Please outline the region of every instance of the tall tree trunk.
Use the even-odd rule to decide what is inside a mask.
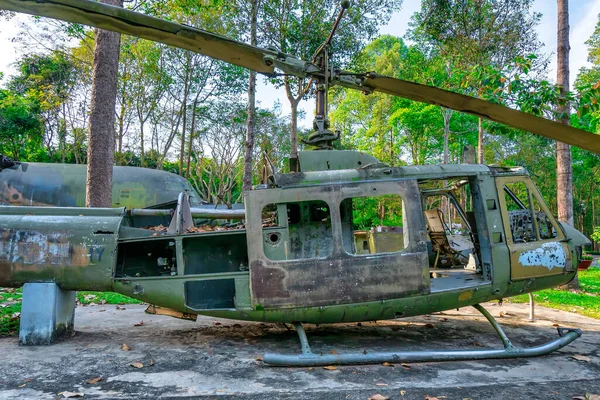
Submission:
[[[189,134],[188,149],[186,163],[186,176],[185,174],[186,179],[189,179],[190,173],[191,156],[193,149],[193,143],[194,135],[196,124],[196,118],[198,99],[198,94],[193,103],[192,115],[190,132]]]
[[[145,157],[144,138],[144,123],[142,120],[140,123],[140,144],[141,150],[140,157],[141,167],[145,167]]]
[[[256,73],[252,70],[250,73],[248,91],[248,105],[247,128],[245,146],[244,162],[243,185],[243,191],[250,190],[252,186],[252,159],[255,142],[256,105],[255,104],[256,82]],[[250,23],[250,45],[257,46],[257,20],[259,0],[250,0],[251,4]]]
[[[90,116],[88,146],[88,159],[86,189],[86,207],[112,207],[112,176],[114,157],[114,133],[120,39],[120,34],[108,31],[97,29],[96,34],[93,68],[93,79],[90,109]],[[122,0],[102,0],[102,2],[110,5],[122,7]]]
[[[186,95],[184,95],[181,111],[183,114],[182,120],[183,119],[181,135],[180,157],[179,158],[179,175],[183,177],[183,167],[185,151],[185,136],[187,112],[187,89],[186,91]]]
[[[450,121],[454,110],[447,109],[445,108],[441,108],[443,118],[444,128],[444,137],[443,160],[443,164],[448,164],[449,148],[450,123]]]
[[[483,137],[483,121],[481,117],[479,118],[478,129],[478,163],[480,164],[484,164],[484,158]]]
[[[560,142],[556,142],[557,162],[557,194],[558,216],[559,220],[572,226],[574,225],[573,210],[572,184],[572,177],[571,154],[570,146]],[[564,95],[569,89],[569,53],[570,49],[569,36],[569,10],[568,0],[558,0],[558,19],[557,62],[557,82],[561,89],[561,94]],[[560,122],[566,125],[570,125],[570,107],[568,103],[558,109],[560,116]]]
[[[557,198],[558,220],[574,227],[573,206],[573,196],[571,150],[569,145],[557,141],[556,146],[557,172]],[[569,36],[569,5],[568,0],[557,0],[558,8],[557,63],[557,84],[560,86],[562,95],[569,91],[569,53],[570,49]],[[567,103],[558,109],[560,121],[566,125],[570,125],[570,105]],[[565,286],[569,289],[579,289],[578,277],[576,275],[575,279]]]
[[[290,162],[290,172],[297,172],[299,163],[298,162],[297,137],[297,136],[298,102],[296,101],[291,101],[291,137]]]
[[[184,80],[184,91],[183,100],[181,108],[182,122],[181,141],[179,163],[179,175],[183,177],[183,166],[185,151],[185,135],[187,119],[187,104],[190,87],[190,78],[192,65],[191,64],[191,57],[187,51],[186,56],[186,70]]]

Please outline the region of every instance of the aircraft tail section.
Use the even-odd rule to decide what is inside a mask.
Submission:
[[[125,208],[81,208],[59,207],[22,207],[0,206],[0,286],[9,287],[17,287],[27,282],[54,282],[68,290],[111,290],[111,284],[115,263],[116,250],[119,231],[125,212]]]

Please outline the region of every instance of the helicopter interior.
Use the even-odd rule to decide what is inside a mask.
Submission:
[[[431,286],[431,291],[452,289],[457,287],[474,286],[486,283],[482,271],[480,248],[472,193],[474,189],[467,178],[461,178],[450,181],[442,180],[421,182],[421,197],[428,238],[428,249]]]

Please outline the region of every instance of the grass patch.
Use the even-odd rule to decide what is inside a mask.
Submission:
[[[118,293],[110,292],[99,292],[81,291],[77,293],[77,299],[79,303],[83,305],[98,304],[138,304],[142,303],[141,301],[128,297]]]
[[[18,333],[20,318],[22,293],[22,289],[0,288],[0,337],[16,335]],[[77,297],[78,305],[105,304],[137,304],[141,303],[140,301],[114,292],[95,292],[83,291],[77,293]]]
[[[0,337],[13,335],[18,332],[19,326],[21,306],[21,289],[2,288],[0,291]]]
[[[592,268],[585,271],[579,271],[579,276],[580,292],[572,292],[553,289],[549,289],[534,293],[533,296],[537,304],[547,307],[576,313],[586,316],[600,319],[600,269],[596,268]],[[530,301],[528,295],[520,295],[506,300],[515,303],[526,303]]]

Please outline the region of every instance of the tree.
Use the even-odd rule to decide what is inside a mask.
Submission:
[[[467,72],[474,67],[496,66],[500,68],[518,56],[538,52],[541,46],[534,28],[539,22],[541,14],[530,12],[533,0],[422,0],[422,10],[413,16],[411,35],[421,45],[439,50],[441,56],[447,59],[450,67]],[[478,131],[478,162],[484,164],[483,147],[484,121],[480,117]],[[474,82],[468,90],[469,94],[477,95],[479,82]]]
[[[31,101],[36,102],[44,125],[46,143],[49,149],[52,142],[57,138],[59,144],[58,149],[62,163],[66,158],[67,118],[66,104],[75,89],[78,72],[74,64],[61,51],[53,51],[48,54],[30,54],[25,56],[18,61],[18,74],[8,82],[8,87],[15,92],[27,97]]]
[[[248,113],[246,137],[244,153],[244,163],[243,186],[244,191],[252,189],[252,158],[254,150],[255,136],[256,110],[255,98],[256,90],[256,72],[251,71],[249,76],[248,95]],[[250,45],[257,46],[257,20],[259,4],[259,0],[250,0],[251,5],[250,18]]]
[[[573,210],[573,184],[571,150],[569,145],[557,141],[556,146],[557,170],[557,191],[558,219],[572,226],[574,225]],[[558,8],[558,30],[557,53],[557,83],[561,88],[561,96],[569,91],[569,53],[570,49],[569,38],[569,7],[568,0],[557,0]],[[566,125],[570,125],[570,104],[567,102],[559,108],[560,118],[560,122]]]
[[[86,190],[86,207],[112,207],[112,175],[114,160],[114,130],[120,42],[120,34],[113,32],[97,29],[94,55],[92,92],[90,108],[90,117],[88,143],[88,160]],[[122,7],[122,0],[103,0],[104,3],[115,6]]]
[[[298,0],[281,1],[277,0],[264,0],[262,21],[259,27],[263,44],[267,46],[273,46],[285,53],[304,60],[310,60],[317,49],[327,38],[333,26],[333,19],[340,11],[339,0],[304,1]],[[376,35],[379,27],[388,22],[392,12],[400,9],[403,0],[358,0],[353,3],[335,35],[331,47],[335,63],[340,67],[348,67],[364,45]],[[310,87],[306,79],[286,76],[282,79],[272,80],[275,84],[284,86],[291,109],[291,149],[290,154],[291,164],[297,159],[298,137],[297,119],[299,102],[309,93]]]

